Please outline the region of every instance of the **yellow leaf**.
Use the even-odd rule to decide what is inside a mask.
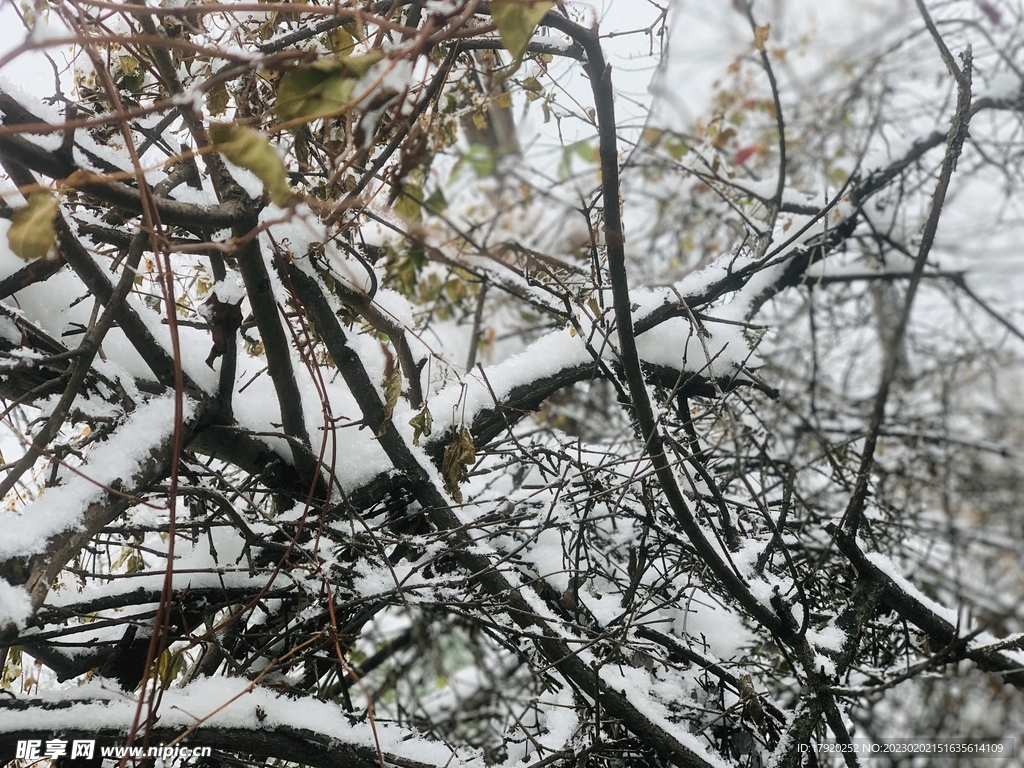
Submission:
[[[185,659],[183,654],[179,652],[172,652],[168,649],[164,649],[154,663],[153,670],[153,675],[159,680],[162,687],[165,691],[169,688],[175,677],[183,671],[185,666]]]
[[[7,235],[9,247],[21,259],[28,261],[45,257],[56,241],[56,236],[53,221],[58,209],[58,201],[47,192],[38,192],[29,195],[27,205],[14,211]]]
[[[119,55],[118,57],[123,73],[127,76],[133,76],[138,72],[139,66],[138,60],[132,56],[128,55]]]
[[[755,25],[754,42],[756,49],[762,52],[765,50],[765,44],[769,38],[770,28],[770,24],[762,25]]]
[[[136,93],[142,88],[145,80],[145,71],[140,68],[140,63],[135,57],[128,55],[120,55],[118,58],[120,64],[123,77],[119,83],[120,87],[131,92]]]
[[[232,163],[250,171],[260,179],[274,204],[283,207],[291,200],[293,193],[287,181],[284,161],[271,145],[265,135],[251,128],[225,123],[213,123],[210,127],[210,134],[216,150]]]
[[[212,87],[206,94],[206,104],[207,108],[212,115],[219,116],[225,113],[229,103],[229,94],[224,82],[219,82]]]
[[[664,141],[664,149],[672,158],[678,162],[689,152],[690,148],[689,143],[685,137],[677,134],[669,134],[668,138]]]
[[[547,13],[555,6],[555,2],[539,1],[493,0],[490,5],[491,13],[503,43],[517,61],[521,59],[537,26]]]
[[[419,223],[422,219],[422,212],[421,203],[424,197],[423,191],[419,186],[412,184],[403,185],[402,191],[395,202],[393,207],[395,212],[401,219],[407,223]]]
[[[348,54],[354,49],[356,41],[348,30],[343,27],[340,27],[327,32],[327,38],[330,48],[336,53],[340,55]]]
[[[641,141],[646,144],[655,147],[659,144],[664,133],[664,131],[660,129],[649,127],[643,129],[641,136]]]
[[[111,571],[115,571],[123,565],[136,551],[132,548],[128,547],[123,547],[119,555],[110,566]]]

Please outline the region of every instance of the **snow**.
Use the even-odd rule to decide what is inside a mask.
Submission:
[[[734,325],[721,325],[709,323],[705,326],[710,336],[701,339],[688,318],[675,317],[636,337],[639,357],[647,362],[689,372],[698,372],[705,376],[712,376],[735,373],[749,356],[749,347],[743,337],[742,328]]]
[[[26,108],[45,121],[55,124],[63,123],[63,115],[59,109],[41,99],[34,93],[13,80],[5,67],[5,72],[0,73],[0,89],[8,93]],[[51,133],[33,134],[31,140],[38,145],[51,150],[57,149],[61,143],[61,134],[58,130]],[[51,71],[44,57],[31,57],[43,65],[46,71]],[[25,84],[34,84],[35,79],[26,79]],[[38,78],[38,68],[35,72]]]
[[[705,741],[687,730],[685,726],[675,723],[670,719],[668,710],[659,703],[650,695],[651,687],[650,674],[644,670],[619,665],[614,667],[601,666],[598,673],[600,677],[610,688],[619,692],[647,719],[655,726],[663,730],[714,768],[731,768],[731,764],[709,750]]]
[[[476,369],[429,397],[428,405],[434,420],[434,429],[440,432],[463,423],[469,424],[478,413],[495,405],[495,398],[503,400],[518,386],[526,385],[594,361],[594,356],[585,348],[588,340],[606,360],[614,360],[615,352],[611,344],[604,343],[593,321],[584,315],[578,318],[584,334],[576,335],[568,327],[548,333],[529,345],[524,351],[486,369],[483,376]],[[706,336],[699,336],[688,318],[671,318],[637,336],[638,354],[643,361],[685,372],[695,372],[704,375],[735,375],[741,366],[756,364],[741,326],[732,324],[705,322]],[[658,307],[675,299],[673,292],[636,289],[634,318],[640,319]],[[409,410],[404,421],[414,414]]]
[[[32,606],[27,590],[10,584],[6,579],[0,578],[0,627],[12,622],[18,629],[24,629],[27,621],[32,615]]]
[[[866,559],[888,577],[903,591],[914,600],[953,626],[958,626],[958,616],[956,610],[944,607],[930,598],[904,577],[894,562],[888,557],[880,553],[867,551],[865,555]],[[857,543],[865,549],[870,549],[859,542]]]
[[[592,360],[581,339],[565,329],[549,333],[529,346],[527,350],[486,370],[486,380],[476,371],[467,374],[462,380],[451,384],[430,397],[428,404],[434,420],[434,430],[442,434],[451,427],[470,422],[478,412],[494,406],[494,398],[503,399],[517,386],[550,376],[577,365],[583,365]],[[410,410],[404,419],[396,418],[396,423],[404,423],[413,414]]]
[[[756,642],[754,634],[746,627],[738,614],[722,604],[715,596],[694,588],[683,603],[685,610],[678,611],[672,626],[674,635],[680,638],[689,638],[707,644],[709,652],[701,652],[713,660],[726,660],[742,658],[746,650]]]
[[[806,635],[806,639],[813,645],[819,648],[831,651],[837,652],[841,651],[847,640],[847,636],[845,632],[836,626],[833,619],[824,628],[816,629],[808,628]]]
[[[975,98],[1009,99],[1019,97],[1024,86],[1021,79],[1015,72],[1005,71],[996,74],[990,81],[987,87],[977,94]]]
[[[541,743],[552,750],[559,750],[565,748],[573,737],[580,724],[579,715],[576,709],[573,694],[569,687],[565,686],[554,695],[554,700],[550,702],[542,701],[542,705],[547,705],[547,709],[544,715],[544,724],[545,732],[540,738]]]
[[[338,742],[373,749],[378,741],[382,752],[407,759],[460,768],[483,765],[481,759],[468,750],[456,754],[447,746],[390,723],[351,722],[336,704],[286,696],[275,691],[259,688],[245,679],[215,678],[198,680],[181,689],[170,689],[163,692],[159,711],[161,727],[185,730],[194,726],[214,728],[240,728],[265,731],[280,728],[312,731]],[[86,683],[67,692],[41,695],[42,701],[75,701],[71,706],[55,710],[33,708],[23,711],[6,710],[0,728],[4,732],[33,731],[59,731],[70,728],[85,731],[106,731],[112,728],[126,733],[135,719],[137,701],[96,681]]]
[[[233,278],[217,281],[211,288],[211,293],[217,297],[218,301],[223,303],[236,304],[246,296],[244,288],[239,278]]]
[[[42,48],[50,42],[68,38],[70,33],[57,14],[41,9],[35,16],[35,21],[29,38],[32,43]]]
[[[22,336],[14,319],[6,314],[7,313],[0,309],[0,337],[12,344],[21,344]]]
[[[17,558],[26,560],[35,554],[43,552],[51,538],[65,532],[81,530],[88,507],[94,502],[101,500],[106,492],[105,487],[116,484],[136,473],[146,459],[160,444],[169,439],[174,427],[174,397],[157,398],[137,408],[111,439],[95,446],[89,454],[87,464],[74,473],[65,468],[58,473],[62,485],[43,489],[37,499],[20,511],[3,515],[4,535],[0,540],[0,561]],[[20,602],[12,598],[12,586],[1,581],[6,589],[4,607],[10,612],[0,615],[0,622],[18,619]],[[191,419],[195,405],[186,398],[184,419]]]

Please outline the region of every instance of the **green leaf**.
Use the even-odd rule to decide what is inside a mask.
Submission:
[[[357,79],[338,72],[330,72],[317,67],[305,67],[292,70],[283,75],[278,85],[276,111],[282,120],[304,119],[311,120],[323,116],[338,113],[350,102]]]
[[[578,157],[589,163],[597,162],[599,158],[597,150],[586,141],[577,141],[563,148],[563,157],[558,167],[557,172],[559,179],[566,179],[572,172],[572,160],[574,156]]]
[[[577,141],[568,147],[573,153],[585,162],[592,163],[597,162],[599,158],[598,152],[595,147],[586,141]]]
[[[668,135],[667,139],[663,142],[663,148],[672,158],[678,162],[689,152],[690,146],[686,137],[681,135],[672,133]]]
[[[341,57],[290,70],[283,75],[278,85],[276,110],[281,120],[305,119],[310,120],[342,112],[350,102],[357,82],[373,65],[384,58],[382,50],[374,50],[365,54]]]
[[[439,186],[431,194],[424,203],[431,213],[436,214],[440,214],[444,212],[449,205],[442,190]]]
[[[388,249],[387,267],[388,283],[393,285],[399,292],[408,297],[416,296],[420,272],[428,260],[422,246],[417,243],[412,243],[408,251],[401,254]]]
[[[144,84],[146,72],[140,66],[139,62],[135,57],[128,55],[120,55],[118,58],[120,64],[123,77],[119,83],[120,87],[133,93],[138,93]]]
[[[383,59],[384,55],[383,51],[379,49],[374,49],[365,54],[348,56],[342,56],[342,64],[345,71],[350,75],[358,78],[366,74],[372,66]]]
[[[410,419],[409,424],[414,427],[413,445],[418,447],[420,437],[425,436],[429,437],[432,430],[432,415],[425,404],[421,411]]]
[[[459,481],[467,469],[475,463],[476,459],[474,442],[471,434],[466,427],[462,425],[451,443],[446,446],[442,461],[441,472],[445,485],[445,489],[457,503],[462,503],[463,498],[459,485]]]
[[[283,207],[291,200],[293,193],[287,181],[284,161],[272,146],[265,135],[251,128],[225,123],[213,123],[210,127],[210,133],[215,149],[231,162],[254,173],[263,183],[273,204]]]
[[[521,59],[537,26],[547,13],[557,4],[549,1],[517,2],[513,0],[493,0],[490,5],[492,18],[496,25],[503,43],[517,61]]]
[[[456,166],[456,171],[463,162],[468,163],[478,178],[484,178],[488,176],[493,172],[495,163],[493,154],[487,146],[479,144],[475,144],[470,147],[468,152]]]
[[[9,247],[21,259],[28,261],[45,257],[56,241],[56,234],[53,222],[58,209],[58,201],[48,192],[38,192],[30,195],[26,206],[17,209],[13,214],[7,236]]]

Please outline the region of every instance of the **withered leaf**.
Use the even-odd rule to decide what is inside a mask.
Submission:
[[[401,393],[402,379],[400,370],[396,368],[388,377],[387,375],[382,383],[385,397],[384,410],[384,418],[378,431],[378,437],[384,434],[391,422],[394,408]]]
[[[214,361],[226,352],[231,341],[242,322],[241,299],[236,303],[221,302],[214,292],[204,303],[204,314],[209,320],[213,344],[206,363],[212,370]]]
[[[458,504],[464,500],[458,484],[466,470],[476,462],[474,441],[467,427],[461,426],[454,439],[446,446],[442,462],[441,472],[445,483],[445,489]]]
[[[419,446],[419,440],[421,436],[430,436],[432,429],[432,415],[425,404],[421,411],[410,419],[409,424],[414,427],[413,445]]]

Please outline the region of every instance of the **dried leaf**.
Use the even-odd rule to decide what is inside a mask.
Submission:
[[[466,427],[462,425],[451,443],[446,446],[442,462],[441,472],[445,483],[445,489],[457,503],[462,503],[463,497],[459,486],[459,482],[466,470],[476,462],[474,441],[471,434]]]
[[[524,79],[522,83],[522,87],[526,92],[527,98],[532,101],[543,96],[544,94],[544,89],[541,83],[536,77],[531,76]],[[509,104],[510,108],[512,106],[510,102]]]
[[[27,205],[18,209],[13,213],[7,235],[9,247],[21,259],[28,261],[45,257],[56,241],[56,234],[53,221],[58,209],[58,200],[46,192],[37,192],[29,196]]]
[[[264,185],[273,203],[282,207],[288,204],[293,194],[286,177],[286,169],[283,159],[272,146],[265,135],[251,128],[225,123],[213,123],[210,127],[210,134],[215,148],[231,162],[254,173]]]
[[[413,445],[418,447],[420,436],[430,436],[432,429],[432,415],[425,404],[421,411],[414,416],[408,423],[414,428]]]
[[[241,297],[237,303],[222,302],[214,292],[204,303],[201,312],[209,321],[212,339],[212,347],[205,364],[212,369],[214,360],[226,353],[235,338],[235,334],[240,327],[243,319],[241,308]]]
[[[385,398],[384,409],[384,418],[378,431],[378,437],[384,434],[390,424],[395,406],[401,393],[402,379],[400,370],[396,369],[390,376],[386,377],[382,384],[384,391]]]
[[[766,43],[769,37],[770,29],[771,24],[762,25],[756,25],[754,35],[754,44],[758,51],[764,52]]]

